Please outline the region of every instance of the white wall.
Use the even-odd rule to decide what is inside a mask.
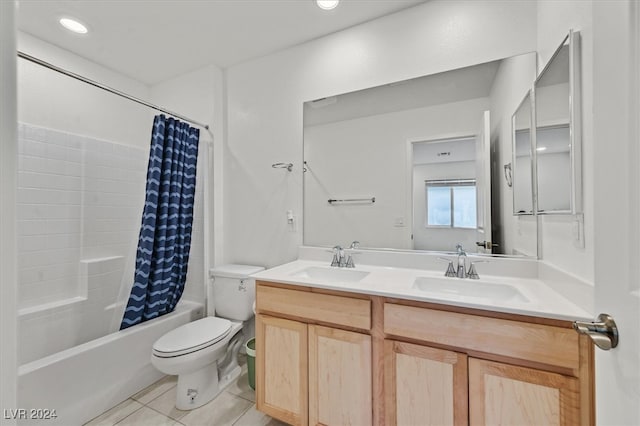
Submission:
[[[300,219],[302,205],[301,171],[302,151],[302,103],[309,100],[485,62],[535,50],[536,26],[536,3],[532,1],[508,2],[457,1],[453,2],[430,2],[261,58],[231,67],[227,73],[228,121],[224,179],[225,260],[271,266],[294,259],[302,242],[301,227],[295,232],[287,232],[286,211],[291,208]],[[274,162],[293,162],[295,166],[293,173],[270,168]]]
[[[0,406],[4,409],[17,408],[16,392],[17,380],[17,277],[16,268],[17,262],[16,249],[15,216],[17,149],[16,70],[15,10],[13,1],[2,1],[0,5],[0,94],[0,160],[0,322],[0,378]],[[3,424],[15,424],[15,420],[2,420]]]
[[[508,186],[503,174],[503,164],[512,163],[512,132],[511,117],[527,92],[532,87],[536,72],[536,54],[530,54],[508,59],[502,62],[495,79],[490,96],[491,101],[492,137],[492,196],[494,200],[494,206],[501,206],[492,210],[493,219],[492,225],[501,236],[498,242],[502,247],[500,251],[507,254],[525,254],[535,256],[537,249],[537,236],[535,222],[527,224],[531,226],[520,226],[525,222],[532,220],[518,216],[513,216],[513,189]],[[495,228],[502,223],[502,229]],[[531,172],[529,167],[529,182]]]
[[[352,240],[360,241],[362,247],[378,247],[404,249],[412,249],[411,234],[411,217],[412,201],[409,187],[412,165],[407,163],[408,142],[442,139],[448,137],[473,136],[483,111],[489,108],[487,97],[471,100],[377,115],[304,128],[305,160],[309,161],[309,171],[305,173],[304,220],[304,241],[306,245],[320,246],[349,245]],[[362,198],[375,197],[375,204],[343,204],[329,205],[327,199]],[[405,225],[397,226],[396,222],[401,219]]]
[[[152,122],[148,108],[23,59],[18,59],[18,119],[22,122],[70,133],[136,146],[148,149]],[[18,32],[18,50],[116,89],[145,100],[149,99],[149,88],[145,85],[60,48],[27,34]]]
[[[588,282],[593,282],[594,276],[594,206],[593,199],[595,162],[594,158],[593,119],[593,2],[587,1],[539,1],[537,11],[537,49],[539,56],[538,69],[542,70],[571,28],[580,31],[581,41],[582,97],[581,111],[582,117],[582,148],[584,235],[584,249],[574,236],[574,228],[576,224],[576,218],[569,216],[542,216],[541,223],[542,259],[557,268],[572,273]]]

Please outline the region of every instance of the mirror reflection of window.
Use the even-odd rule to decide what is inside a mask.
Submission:
[[[426,223],[426,227],[444,227],[455,228],[476,229],[477,225],[476,200],[476,184],[474,179],[463,180],[425,181]]]

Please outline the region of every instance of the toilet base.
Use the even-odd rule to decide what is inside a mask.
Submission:
[[[219,393],[240,376],[241,370],[239,366],[219,378],[218,373],[217,363],[211,363],[200,369],[188,374],[182,374],[178,376],[176,402],[176,408],[180,410],[191,410],[202,406],[206,404],[216,397]]]

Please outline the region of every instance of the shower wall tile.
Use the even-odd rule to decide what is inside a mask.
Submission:
[[[24,124],[19,125],[19,170],[17,196],[19,263],[21,284],[31,284],[30,288],[20,285],[19,300],[21,309],[78,296],[78,268],[60,267],[60,265],[80,264],[80,259],[111,256],[125,256],[131,253],[130,245],[136,240],[144,196],[147,154],[144,150],[115,143]],[[33,289],[35,283],[39,283],[38,292]],[[116,285],[120,285],[120,277]]]

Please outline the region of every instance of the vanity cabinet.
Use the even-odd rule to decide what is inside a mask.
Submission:
[[[256,404],[258,409],[273,417],[293,425],[368,425],[372,424],[372,337],[365,333],[371,328],[370,311],[370,300],[303,291],[258,284],[256,302]]]
[[[359,333],[321,326],[309,325],[309,423],[313,425],[372,425],[371,346],[371,336]]]
[[[575,378],[545,371],[471,358],[469,363],[470,425],[520,424],[525,425],[580,425],[579,388],[579,381]]]
[[[308,338],[307,325],[299,322],[257,314],[256,319],[256,404],[260,410],[274,417],[293,425],[302,425],[307,424],[308,410],[308,386],[307,369],[308,363],[307,346]]]
[[[385,364],[384,368],[385,408],[386,418],[385,425],[468,425],[468,393],[467,355],[457,352],[391,340],[384,340]]]
[[[271,416],[294,425],[486,425],[499,424],[594,425],[593,347],[588,338],[577,334],[569,322],[376,296],[347,293],[258,281],[256,288],[256,363],[257,409]]]
[[[388,360],[385,370],[386,424],[456,425],[535,424],[556,425],[593,424],[593,349],[588,341],[560,322],[531,319],[542,323],[525,322],[505,314],[494,317],[391,303],[384,303],[384,333],[388,337],[409,339],[420,344],[407,345],[391,340],[385,340],[385,354]],[[443,389],[438,398],[432,398],[429,394],[436,385]],[[415,393],[420,382],[425,392],[416,400]],[[432,409],[439,413],[434,419]]]

